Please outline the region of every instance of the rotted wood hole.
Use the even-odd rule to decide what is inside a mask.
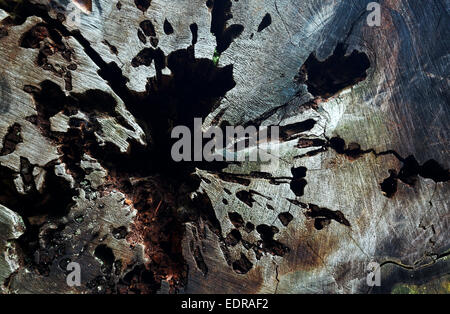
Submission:
[[[448,90],[448,43],[444,39],[450,22],[445,1],[380,1],[381,21],[379,26],[367,25],[369,1],[192,0],[188,1],[157,0],[81,1],[0,0],[0,293],[104,293],[108,294],[201,293],[373,293],[422,292],[449,293],[449,259],[450,237],[448,136],[450,113]],[[203,128],[232,126],[279,127],[277,166],[269,167],[258,161],[174,161],[171,155],[173,127],[182,126],[194,131],[194,118],[202,118]],[[381,266],[381,286],[367,285],[368,265],[373,261]],[[82,285],[67,285],[68,264],[80,264]],[[78,8],[68,12],[71,2]]]

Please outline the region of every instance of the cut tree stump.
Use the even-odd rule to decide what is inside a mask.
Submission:
[[[385,293],[412,289],[448,293],[450,233],[448,136],[450,121],[448,66],[449,44],[446,35],[450,23],[446,1],[381,1],[381,26],[367,26],[367,1],[208,0],[94,1],[75,20],[67,9],[70,1],[0,1],[0,275],[0,293]],[[203,131],[210,126],[280,126],[280,141],[272,146],[277,162],[175,162],[171,157],[171,129],[182,124],[193,130],[194,118],[203,118]],[[71,261],[81,265],[81,286],[68,286],[66,279]],[[381,287],[367,285],[371,261],[381,265]]]

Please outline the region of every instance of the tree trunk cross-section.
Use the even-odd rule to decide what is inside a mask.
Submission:
[[[369,1],[291,0],[152,0],[88,1],[0,0],[0,293],[366,293],[418,291],[449,293],[449,262],[450,236],[448,135],[450,122],[448,53],[449,6],[447,1],[380,0],[381,26],[367,25]],[[279,126],[277,167],[258,162],[173,162],[171,130],[180,124],[194,130],[194,118],[203,118],[203,130],[210,126]],[[81,286],[67,285],[68,263],[81,265]],[[381,286],[367,286],[370,262],[381,264]],[[81,12],[75,24],[67,7],[74,1]]]

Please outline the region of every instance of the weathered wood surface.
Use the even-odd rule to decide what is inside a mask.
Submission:
[[[381,1],[382,19],[380,27],[367,26],[367,1],[288,1],[274,0],[220,1],[184,1],[152,0],[148,8],[140,10],[133,0],[109,1],[94,1],[91,14],[82,14],[80,25],[72,26],[53,10],[41,10],[28,3],[36,11],[0,12],[0,95],[1,182],[0,199],[0,279],[4,293],[62,292],[102,292],[269,293],[346,293],[389,292],[399,284],[443,286],[435,291],[448,293],[449,208],[448,161],[449,101],[448,88],[449,18],[447,1]],[[274,168],[251,162],[228,165],[176,165],[170,161],[165,137],[173,125],[192,122],[193,117],[205,117],[205,125],[279,125],[295,136],[281,138],[279,166]],[[343,91],[326,90],[312,95],[314,72],[310,61],[325,62],[325,74],[333,72],[345,84],[346,69],[362,67],[363,59],[350,59],[354,50],[369,60],[371,66],[354,77]],[[67,287],[64,267],[71,260],[82,265],[82,287]],[[367,267],[371,260],[381,264],[382,286],[373,288],[366,286]],[[211,60],[216,49],[223,50],[216,68]],[[239,31],[229,38],[220,23]],[[261,21],[269,13],[271,23],[261,30]],[[308,120],[312,122],[300,131],[293,126]],[[346,56],[339,56],[339,47],[345,47]],[[232,18],[222,21],[231,12]]]

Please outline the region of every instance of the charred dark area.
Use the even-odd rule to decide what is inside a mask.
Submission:
[[[72,90],[72,77],[71,70],[76,69],[76,65],[72,63],[72,56],[74,52],[72,48],[66,47],[62,40],[63,37],[59,31],[46,23],[39,23],[26,32],[22,37],[20,44],[21,47],[31,49],[40,49],[36,60],[36,64],[44,69],[44,70],[49,71],[58,77],[63,78],[65,83],[65,89],[69,91]],[[52,63],[48,61],[49,57],[58,53],[61,55],[68,64]],[[110,49],[114,52],[114,47],[110,46]],[[117,48],[114,53],[117,54]]]
[[[174,30],[170,22],[166,19],[165,20],[163,26],[164,33],[167,35],[170,35],[174,33]]]
[[[9,34],[7,29],[4,27],[0,27],[0,39],[4,37],[8,36],[8,34]]]
[[[415,157],[411,155],[405,158],[401,157],[396,151],[390,150],[382,152],[377,152],[373,149],[362,150],[358,143],[350,143],[347,145],[344,139],[337,136],[328,140],[324,147],[325,148],[331,147],[337,154],[344,155],[351,160],[355,160],[366,154],[374,154],[375,156],[392,155],[400,161],[403,165],[399,171],[392,169],[389,170],[390,175],[384,180],[380,184],[381,191],[386,197],[390,198],[395,195],[397,188],[397,182],[398,180],[410,186],[415,186],[418,176],[432,180],[435,182],[446,182],[450,180],[450,172],[433,159],[428,160],[422,165],[419,164]]]
[[[383,181],[380,186],[385,196],[390,197],[394,196],[397,190],[397,179],[410,186],[415,186],[417,181],[418,176],[432,180],[435,182],[446,182],[450,180],[450,174],[449,169],[445,169],[436,161],[432,159],[427,161],[422,166],[418,163],[414,156],[411,155],[402,160],[403,165],[398,173],[394,170],[389,170],[390,176]]]
[[[233,24],[229,26],[227,25],[229,20],[233,17],[231,10],[232,6],[232,0],[209,0],[205,3],[211,11],[212,18],[211,27],[211,32],[216,38],[217,45],[216,50],[220,54],[226,50],[236,38],[240,36],[244,29],[244,26],[240,24]]]
[[[256,226],[256,230],[260,236],[261,240],[258,241],[256,247],[254,247],[255,253],[260,254],[263,252],[278,256],[283,256],[291,250],[288,247],[282,243],[274,239],[275,234],[279,232],[278,228],[274,226],[270,226],[263,224]]]
[[[110,248],[104,244],[100,244],[102,245],[97,246],[94,252],[94,256],[99,259],[102,263],[102,267],[104,268],[103,272],[110,272],[112,269],[113,264],[115,260],[115,257],[113,252],[111,248]]]
[[[236,197],[241,201],[250,207],[254,206],[253,205],[253,202],[255,202],[255,198],[254,200],[252,191],[248,191],[242,190],[236,193]]]
[[[241,241],[242,237],[242,236],[239,231],[240,230],[234,229],[230,231],[225,238],[225,243],[229,246],[235,246]]]
[[[257,32],[259,32],[263,31],[263,30],[271,25],[272,21],[271,15],[268,13],[266,13],[258,27]]]
[[[149,270],[146,266],[141,264],[142,265],[137,265],[130,271],[125,275],[117,285],[117,289],[119,293],[124,294],[128,293],[139,294],[145,294],[154,293],[155,290],[159,289],[160,285],[154,276],[153,272]]]
[[[117,47],[111,44],[106,40],[104,40],[103,43],[109,48],[111,53],[115,55],[118,55],[118,51]]]
[[[142,30],[146,36],[156,36],[155,28],[154,27],[153,23],[149,20],[143,20],[139,25]]]
[[[285,227],[294,219],[293,215],[288,212],[283,212],[278,215],[278,218]]]
[[[3,146],[1,150],[0,151],[0,156],[3,156],[12,153],[16,148],[17,144],[21,143],[23,141],[20,131],[21,133],[21,128],[20,124],[16,123],[14,124],[8,128],[8,131],[3,140]]]
[[[140,41],[144,44],[148,43],[147,42],[147,39],[142,31],[140,29],[137,31],[137,35]]]
[[[312,119],[308,119],[308,120],[303,121],[292,124],[285,125],[280,127],[279,132],[280,140],[288,141],[300,136],[299,134],[310,130],[315,126],[316,122],[316,121]]]
[[[140,51],[137,56],[133,58],[131,63],[133,67],[137,67],[142,65],[146,66],[150,66],[154,59],[158,58],[161,54],[162,53],[160,50],[156,50],[152,48],[144,48],[144,49]],[[156,59],[155,62],[156,64]]]
[[[25,217],[29,217],[42,216],[52,218],[65,216],[73,203],[72,197],[76,195],[71,189],[68,182],[54,174],[53,164],[49,164],[44,170],[46,171],[45,182],[42,192],[38,191],[36,188],[32,171],[35,166],[29,163],[28,159],[22,159],[20,172],[16,173],[8,168],[1,166],[1,192],[0,197],[1,203],[19,213]],[[20,176],[27,188],[25,195],[18,192],[13,181],[16,176]],[[48,196],[55,193],[53,197]]]
[[[196,23],[192,23],[190,26],[190,28],[192,35],[192,45],[195,45],[197,43],[198,39],[198,25]]]
[[[325,208],[320,207],[314,204],[308,204],[307,210],[305,214],[307,217],[315,219],[314,225],[317,230],[321,230],[326,226],[330,224],[331,220],[333,220],[347,227],[351,227],[350,222],[345,218],[344,214],[340,211],[335,211]]]
[[[22,159],[20,173],[15,173],[6,167],[0,166],[0,203],[20,214],[24,219],[26,231],[17,241],[21,248],[23,253],[23,259],[27,266],[32,269],[36,269],[41,275],[49,275],[49,267],[55,259],[64,256],[65,252],[64,245],[62,239],[58,238],[58,232],[62,229],[49,230],[43,234],[41,228],[46,222],[58,221],[62,217],[66,216],[69,212],[74,203],[73,198],[75,195],[75,191],[71,189],[70,184],[64,179],[55,175],[53,163],[48,165],[42,170],[46,171],[45,178],[45,183],[41,190],[37,190],[32,172],[35,166],[31,164],[26,159]],[[25,189],[24,194],[18,192],[14,182],[14,177],[21,176]],[[45,247],[38,244],[45,236],[48,240],[44,239]]]
[[[380,187],[384,195],[389,198],[393,196],[396,193],[397,189],[397,174],[395,170],[391,169],[389,172],[390,176],[387,178],[381,183],[380,182]]]
[[[245,225],[244,230],[248,233],[252,232],[255,228],[254,224],[250,222],[247,222]]]
[[[346,54],[347,46],[340,42],[336,47],[332,55],[323,61],[318,60],[313,52],[302,66],[297,77],[298,83],[306,84],[310,93],[314,96],[319,96],[323,98],[329,98],[345,88],[352,86],[366,79],[367,75],[366,71],[370,68],[370,61],[368,57],[365,53],[356,51]]]
[[[250,261],[245,255],[241,253],[241,257],[237,261],[233,262],[233,268],[236,272],[240,274],[244,274],[248,273],[253,266],[253,265]]]
[[[306,179],[304,179],[306,176],[307,168],[303,167],[300,167],[296,168],[292,168],[291,171],[293,178],[290,183],[290,187],[294,194],[299,197],[303,195],[304,193],[304,189],[307,184],[307,183]]]
[[[230,212],[229,211],[228,216],[231,222],[236,228],[240,228],[244,225],[244,221],[242,217],[239,213],[235,212]]]
[[[150,6],[151,4],[151,0],[134,0],[136,7],[144,13],[145,13]]]
[[[339,154],[344,155],[351,159],[351,160],[355,160],[363,155],[369,153],[374,151],[370,149],[368,150],[361,150],[360,144],[356,143],[349,143],[347,146],[345,140],[339,137],[334,137],[329,140],[329,144],[328,145]]]

